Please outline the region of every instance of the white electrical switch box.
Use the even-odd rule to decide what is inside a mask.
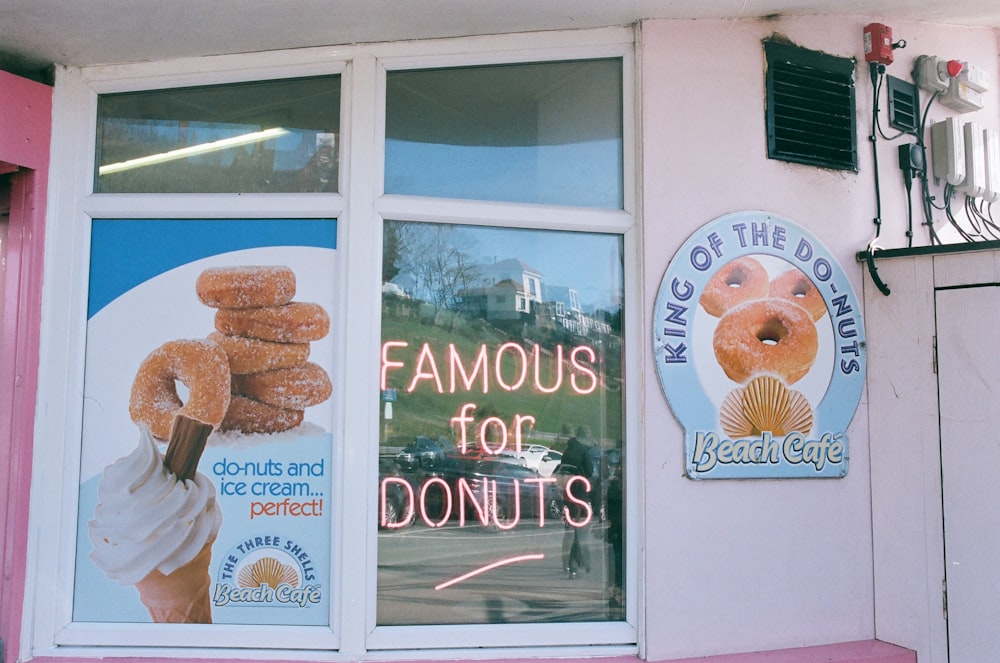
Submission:
[[[970,65],[964,64],[963,68],[956,78],[964,82],[971,90],[981,93],[989,91],[989,74],[984,69]]]
[[[944,93],[948,88],[949,77],[946,70],[946,63],[931,55],[921,55],[916,58],[914,65],[913,75],[920,88],[932,92]]]
[[[988,203],[993,203],[1000,200],[1000,133],[995,129],[984,129],[983,134],[985,165],[985,189],[983,195],[984,200]]]
[[[947,91],[939,96],[939,101],[947,107],[962,113],[980,110],[983,106],[983,92],[986,88],[986,81],[987,75],[981,70],[963,62],[960,72],[949,80]]]
[[[932,162],[934,177],[953,185],[960,184],[965,178],[965,142],[961,123],[955,117],[950,117],[943,121],[935,123],[931,126],[931,136]]]
[[[965,146],[966,173],[963,182],[957,188],[973,198],[982,196],[985,188],[985,161],[982,129],[976,122],[965,123],[963,130]]]

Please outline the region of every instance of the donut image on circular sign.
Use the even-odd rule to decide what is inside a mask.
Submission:
[[[865,378],[865,340],[860,307],[850,284],[837,261],[816,238],[792,221],[764,212],[748,211],[721,216],[696,231],[675,254],[659,286],[653,318],[654,355],[660,384],[675,416],[685,429],[685,469],[690,478],[838,478],[846,475],[848,466],[847,428],[856,412]]]

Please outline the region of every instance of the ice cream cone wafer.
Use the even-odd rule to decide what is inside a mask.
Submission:
[[[213,539],[208,542],[191,562],[166,575],[155,569],[136,584],[141,600],[155,623],[212,623],[209,569]]]

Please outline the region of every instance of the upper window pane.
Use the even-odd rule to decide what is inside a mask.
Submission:
[[[340,106],[340,76],[323,77],[106,95],[99,99],[96,191],[106,193],[146,192],[171,193],[337,191]]]
[[[385,193],[621,209],[623,205],[622,108],[622,64],[620,59],[595,60],[389,72],[387,78]]]

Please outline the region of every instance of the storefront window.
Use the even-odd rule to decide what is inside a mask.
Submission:
[[[386,147],[385,193],[619,209],[623,206],[622,169],[622,72],[620,59],[388,72],[387,80]]]
[[[97,191],[105,193],[314,192],[337,192],[340,112],[340,76],[325,77],[105,95],[99,99]]]
[[[378,625],[600,621],[622,619],[623,521],[622,495],[623,427],[622,368],[623,263],[620,235],[388,221],[384,225],[379,506]]]
[[[126,72],[100,66],[66,76],[54,113],[68,136],[52,174],[70,214],[53,217],[53,251],[67,261],[47,282],[48,368],[40,373],[39,391],[50,411],[38,420],[34,486],[61,486],[33,494],[32,509],[47,540],[32,545],[28,598],[34,650],[105,656],[186,656],[360,660],[410,650],[417,659],[515,643],[527,653],[586,645],[619,654],[637,643],[637,532],[624,496],[638,428],[635,406],[624,399],[626,364],[635,375],[635,315],[636,231],[631,142],[632,31],[610,29],[562,34],[501,37],[491,51],[478,40],[389,44],[257,54],[138,65]],[[80,118],[79,99],[89,99],[96,115]],[[96,174],[77,166],[96,151]],[[251,82],[263,66],[274,80]]]

